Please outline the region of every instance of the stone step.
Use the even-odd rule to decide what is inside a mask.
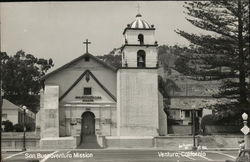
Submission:
[[[83,135],[81,144],[76,148],[82,149],[86,149],[84,148],[91,149],[96,149],[101,148],[99,144],[97,142],[97,137],[94,135],[90,135],[92,136],[84,136]]]

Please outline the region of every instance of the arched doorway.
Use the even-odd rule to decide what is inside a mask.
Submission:
[[[81,137],[81,141],[77,148],[86,149],[86,148],[89,149],[94,148],[92,149],[101,148],[98,143],[97,140],[97,138],[95,134],[95,116],[93,112],[87,111],[82,114]]]
[[[94,113],[93,113],[89,111],[86,112],[85,111],[82,115],[81,130],[81,136],[83,136],[94,135],[95,133],[95,117]]]

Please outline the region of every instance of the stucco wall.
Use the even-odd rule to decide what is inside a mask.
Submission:
[[[45,87],[43,99],[44,100],[44,104],[40,111],[41,112],[40,117],[41,121],[40,125],[41,133],[41,138],[52,137],[59,137],[59,107],[58,103],[59,98],[58,97],[59,87],[56,85],[46,85]]]
[[[94,113],[95,117],[95,134],[99,136],[104,135],[110,136],[111,135],[113,136],[117,134],[116,127],[117,129],[116,122],[116,104],[112,104],[108,106],[103,105],[103,107],[97,107],[77,106],[71,106],[69,107],[65,106],[61,106],[60,109],[60,136],[80,136],[81,132],[81,126],[82,114],[87,111]],[[75,125],[71,125],[71,123],[75,123]]]
[[[102,97],[99,99],[94,99],[92,103],[115,103],[114,99],[109,95],[108,95],[106,91],[104,91],[100,85],[90,76],[88,82],[86,79],[86,74],[78,83],[60,102],[68,103],[69,102],[82,102],[82,99],[77,99],[76,96],[83,96],[83,91],[84,87],[91,87],[91,96],[95,96]],[[96,77],[98,77],[97,75]]]
[[[71,65],[63,70],[60,71],[51,76],[46,79],[45,84],[52,84],[59,85],[59,94],[60,96],[78,79],[84,71],[89,70],[93,73],[100,82],[115,96],[116,96],[116,73],[110,69],[90,58],[88,62],[85,61],[85,59],[80,60]]]
[[[222,135],[204,136],[197,136],[198,144],[204,146],[206,146],[208,148],[239,148],[238,140],[239,141],[243,140],[243,135],[239,135],[233,134],[231,135]]]
[[[154,36],[155,30],[130,30],[128,29],[124,35],[125,39],[127,39],[129,45],[130,44],[139,44],[138,37],[139,34],[143,34],[144,36],[144,44],[154,44],[155,42],[155,34]]]
[[[167,135],[168,133],[167,118],[167,116],[165,112],[164,112],[163,97],[161,93],[159,92],[158,91],[158,95],[159,109],[159,135],[162,136]]]
[[[159,128],[158,113],[158,82],[157,69],[119,69],[117,77],[118,83],[118,98],[117,110],[118,136],[142,136],[150,136],[150,135],[154,136],[158,134],[157,129]]]
[[[65,136],[80,135],[81,131],[81,115],[86,111],[90,111],[94,113],[96,122],[95,121],[96,135],[110,135],[116,133],[116,102],[94,79],[90,74],[89,76],[90,80],[88,82],[86,79],[86,74],[60,102],[59,111],[59,119],[60,129],[59,133],[61,137]],[[89,70],[94,76],[112,95],[116,97],[116,72],[108,68],[90,57],[89,61],[85,61],[84,58],[75,62],[66,68],[48,77],[45,82],[45,85],[59,85],[59,97],[61,97],[86,70]],[[76,96],[83,96],[83,87],[91,87],[92,91],[92,96],[100,96],[102,99],[97,99],[92,102],[83,102],[82,99],[77,99]],[[75,122],[76,120],[76,125],[71,125],[72,121]],[[107,123],[108,119],[113,124]]]
[[[23,132],[3,132],[2,134],[1,145],[1,149],[4,150],[19,150],[23,148]],[[41,146],[39,146],[40,135],[33,132],[26,132],[26,147],[28,150],[31,149],[37,149]]]
[[[4,109],[3,112],[3,114],[7,114],[7,118],[2,118],[3,122],[4,121],[8,120],[12,122],[13,124],[14,125],[18,123],[18,110],[16,109],[12,109],[8,110]]]

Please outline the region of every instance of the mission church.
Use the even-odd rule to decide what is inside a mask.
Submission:
[[[166,135],[167,129],[167,121],[166,116],[163,110],[163,101],[158,89],[158,71],[157,42],[155,39],[155,28],[144,20],[141,14],[137,14],[135,20],[131,23],[127,25],[123,32],[124,40],[124,44],[121,49],[122,59],[122,67],[116,68],[108,64],[89,53],[87,47],[90,42],[86,41],[86,53],[41,78],[43,88],[41,92],[40,109],[38,116],[41,135],[40,146],[44,148],[75,148],[80,145],[84,145],[84,137],[92,137],[96,140],[98,145],[104,147],[108,145],[116,145],[120,148],[122,140],[131,140],[131,146],[136,141],[140,141],[147,140],[152,143],[153,137]]]

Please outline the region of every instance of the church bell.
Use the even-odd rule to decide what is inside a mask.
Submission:
[[[144,63],[144,61],[142,57],[139,57],[139,63]]]

